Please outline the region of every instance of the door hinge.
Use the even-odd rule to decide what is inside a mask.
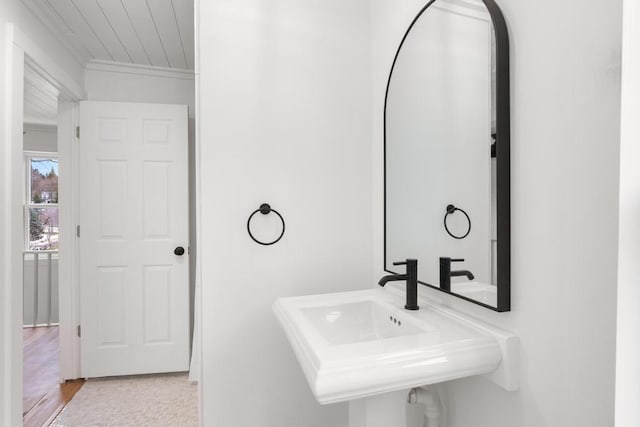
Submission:
[[[80,238],[80,225],[77,225],[76,230],[77,238]]]
[[[77,335],[80,339],[81,335],[81,325],[78,325],[77,328]]]
[[[79,139],[80,139],[80,127],[78,126],[76,126],[76,138]]]

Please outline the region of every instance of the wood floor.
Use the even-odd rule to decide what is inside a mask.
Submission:
[[[24,389],[23,394],[23,418],[24,426],[35,427],[48,426],[58,413],[71,399],[83,384],[84,380],[70,381],[59,385],[59,331],[57,326],[49,327],[23,328],[24,359],[23,378]]]

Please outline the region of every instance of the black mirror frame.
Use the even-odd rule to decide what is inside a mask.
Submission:
[[[495,145],[497,201],[497,305],[494,307],[455,293],[442,290],[438,287],[421,281],[419,283],[452,295],[498,312],[506,312],[511,310],[511,250],[510,183],[510,84],[509,39],[507,26],[503,14],[494,0],[482,0],[489,12],[494,28],[496,43],[496,141]],[[395,274],[399,273],[387,269],[387,229],[386,225],[387,217],[387,163],[386,158],[387,146],[387,125],[386,120],[389,89],[397,59],[407,37],[417,21],[422,15],[436,0],[430,0],[418,13],[409,26],[405,33],[395,54],[388,77],[384,103],[384,240],[384,270]]]

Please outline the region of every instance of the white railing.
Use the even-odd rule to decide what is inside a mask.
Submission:
[[[23,262],[24,280],[23,284],[24,306],[24,313],[23,324],[26,326],[50,326],[58,323],[57,296],[57,273],[58,251],[41,251],[23,251]]]

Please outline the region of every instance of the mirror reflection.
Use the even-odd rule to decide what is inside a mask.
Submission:
[[[414,23],[398,53],[389,82],[385,114],[385,270],[395,273],[401,272],[392,262],[412,258],[418,258],[418,279],[423,283],[467,298],[491,307],[497,307],[497,242],[496,115],[496,43],[492,19],[484,3],[476,0],[435,0]]]

